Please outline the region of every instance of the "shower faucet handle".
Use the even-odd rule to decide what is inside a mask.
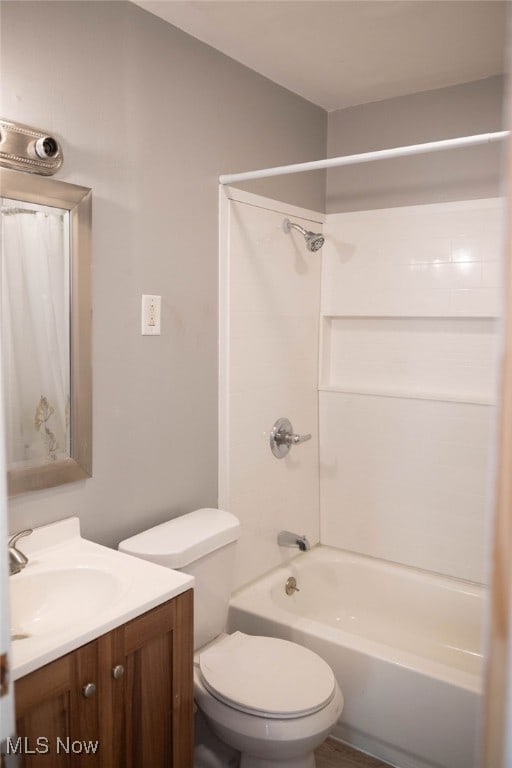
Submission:
[[[285,440],[291,444],[289,445],[296,445],[307,441],[311,439],[312,435],[310,433],[301,435],[297,434],[286,435]]]
[[[291,446],[300,444],[311,439],[312,435],[308,434],[299,435],[294,433],[293,427],[287,418],[280,418],[275,423],[270,434],[270,445],[273,455],[277,458],[282,458],[288,454]]]

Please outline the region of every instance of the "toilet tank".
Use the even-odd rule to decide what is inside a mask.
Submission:
[[[194,648],[198,649],[219,635],[226,627],[230,596],[232,589],[236,541],[239,537],[240,525],[238,519],[229,512],[211,508],[207,508],[194,511],[161,524],[123,541],[119,545],[119,551],[192,575],[195,579],[194,590]]]

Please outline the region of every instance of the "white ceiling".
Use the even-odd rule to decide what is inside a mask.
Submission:
[[[497,0],[203,0],[134,0],[138,5],[288,89],[329,111],[353,105],[484,78],[504,72],[505,24],[505,3]]]

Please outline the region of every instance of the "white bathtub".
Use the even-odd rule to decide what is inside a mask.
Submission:
[[[253,634],[277,636],[295,641],[315,651],[331,665],[345,697],[344,713],[333,735],[401,768],[471,768],[477,764],[480,695],[482,683],[481,628],[485,590],[480,586],[423,572],[319,545],[233,595],[230,606],[230,631],[237,629]],[[285,581],[295,575],[300,591],[291,596],[285,594]]]

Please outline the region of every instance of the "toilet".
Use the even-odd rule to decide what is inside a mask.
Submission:
[[[295,643],[277,638],[253,636],[238,632],[225,634],[231,592],[235,550],[240,528],[237,518],[229,512],[216,509],[199,509],[147,530],[120,543],[119,551],[194,575],[194,694],[197,705],[212,730],[223,742],[241,753],[241,768],[315,768],[314,749],[323,742],[340,716],[343,706],[343,696],[328,664],[315,653]]]

